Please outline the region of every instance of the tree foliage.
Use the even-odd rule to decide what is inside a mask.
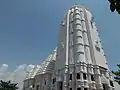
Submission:
[[[118,70],[116,71],[112,71],[112,73],[116,75],[115,77],[115,81],[119,82],[117,83],[120,84],[120,64],[117,64]]]
[[[17,90],[18,89],[17,84],[18,83],[11,83],[11,81],[7,81],[7,82],[1,80],[0,83],[0,90]]]
[[[120,15],[120,0],[108,0],[110,4],[110,8],[111,12],[117,11]]]

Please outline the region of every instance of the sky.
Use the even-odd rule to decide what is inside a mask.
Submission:
[[[92,13],[96,22],[97,27],[100,33],[100,37],[105,51],[110,69],[113,70],[116,68],[116,64],[120,62],[120,40],[119,42],[120,34],[120,16],[116,13],[111,13],[109,9],[109,5],[107,0],[0,0],[0,65],[5,64],[9,65],[9,70],[13,70],[21,65],[28,64],[26,65],[33,64],[38,64],[56,47],[60,28],[60,23],[63,18],[64,15],[71,6],[77,3],[78,4],[84,4]]]
[[[22,90],[23,86],[23,80],[25,80],[25,79],[28,74],[27,73],[32,71],[35,66],[35,65],[30,64],[30,65],[23,64],[18,66],[14,71],[8,71],[7,69],[9,68],[7,64],[2,64],[0,68],[0,80],[2,80],[6,81],[10,80],[15,83],[18,83],[17,87],[18,85],[19,89],[17,90]]]

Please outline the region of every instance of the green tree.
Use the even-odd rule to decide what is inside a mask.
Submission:
[[[120,15],[120,0],[108,0],[110,4],[110,8],[111,12],[117,11]]]
[[[17,84],[18,83],[11,83],[11,81],[7,81],[7,82],[1,80],[0,83],[0,90],[17,90],[18,89]]]
[[[112,73],[116,75],[115,77],[115,81],[117,81],[120,86],[120,64],[117,64],[118,70],[116,71],[112,71]]]

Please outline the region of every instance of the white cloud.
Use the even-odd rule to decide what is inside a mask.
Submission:
[[[0,68],[0,79],[4,79],[5,81],[6,78],[8,66],[7,64],[2,64]]]
[[[18,84],[19,90],[22,90],[23,85],[23,81],[25,78],[28,71],[32,71],[35,66],[31,64],[29,65],[24,64],[20,65],[14,70],[12,71],[14,72],[10,72],[7,70],[8,66],[7,64],[2,64],[0,68],[0,80],[6,80],[4,81],[8,80],[6,81],[11,80],[13,82],[19,83]]]
[[[7,70],[8,66],[7,64],[2,64],[0,68],[0,72],[3,72]]]

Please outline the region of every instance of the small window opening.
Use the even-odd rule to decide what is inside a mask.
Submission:
[[[94,19],[92,16],[91,22],[91,26],[93,29],[93,25]]]
[[[105,84],[103,84],[103,90],[105,90]]]
[[[63,82],[59,82],[60,86],[60,88],[59,86],[60,90],[63,90],[62,85],[63,87]]]
[[[77,88],[77,90],[81,90],[81,88]]]
[[[46,79],[44,83],[46,86]]]
[[[95,81],[94,75],[91,75],[91,80],[94,81]]]
[[[102,70],[100,70],[100,74],[103,74]]]
[[[39,85],[37,85],[36,88],[36,90],[39,90]]]
[[[72,88],[69,89],[72,90]]]
[[[93,29],[93,22],[91,20],[91,26]]]
[[[77,73],[77,79],[80,79],[80,73]]]
[[[69,87],[69,82],[68,85]]]
[[[33,83],[32,87],[34,88],[35,86]]]
[[[100,48],[96,45],[95,46],[96,50],[100,52]]]
[[[71,31],[71,35],[72,34],[75,32]]]
[[[97,51],[101,52],[100,51],[100,48],[98,40],[97,39],[95,47]]]
[[[53,83],[52,81],[53,85],[56,81],[56,78],[53,78]]]
[[[71,73],[69,79],[72,80],[72,75]]]
[[[84,88],[84,90],[88,90],[88,88]]]
[[[87,78],[85,73],[83,73],[83,79],[85,79],[86,81]]]
[[[114,85],[112,81],[110,79],[110,84],[113,88],[114,86]]]

